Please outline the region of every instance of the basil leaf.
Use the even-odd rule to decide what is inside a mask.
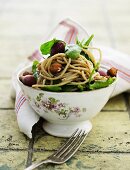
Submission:
[[[79,57],[81,50],[81,48],[77,45],[68,45],[67,47],[67,51],[65,53],[67,56],[68,57],[72,59],[77,59]]]
[[[50,91],[54,92],[58,92],[62,90],[63,89],[59,86],[45,86],[47,87],[43,87],[42,90]]]
[[[39,61],[35,60],[34,62],[33,60],[32,70],[33,74],[36,79],[38,78],[37,66],[39,63]]]
[[[44,43],[40,46],[40,50],[43,55],[51,54],[50,53],[51,49],[54,44],[59,41],[61,40],[52,39],[54,40],[52,40]]]
[[[92,84],[89,84],[89,89],[91,90],[103,88],[108,86],[114,82],[115,78],[110,78],[112,77],[109,78],[105,81],[96,81]]]

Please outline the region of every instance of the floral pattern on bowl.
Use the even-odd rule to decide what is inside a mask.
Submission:
[[[34,100],[35,106],[36,108],[41,110],[41,109],[46,113],[51,112],[49,111],[57,113],[60,117],[60,119],[63,118],[63,119],[67,119],[72,115],[74,115],[75,117],[79,117],[81,116],[80,112],[81,114],[81,110],[85,110],[87,109],[83,108],[82,109],[78,107],[70,107],[69,104],[61,102],[55,98],[53,97],[46,98],[44,97],[44,93],[39,93]]]

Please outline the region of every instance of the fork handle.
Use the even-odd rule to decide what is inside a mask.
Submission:
[[[45,159],[47,160],[44,160],[40,162],[33,164],[25,169],[26,170],[32,170],[43,164],[48,163],[49,163],[53,162],[49,159]]]

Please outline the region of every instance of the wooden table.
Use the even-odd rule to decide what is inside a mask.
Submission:
[[[98,44],[102,44],[130,54],[130,0],[104,0],[94,0],[90,1],[86,0],[55,0],[57,1],[50,0],[44,1],[46,0],[0,0],[0,170],[21,170],[35,161],[42,160],[55,151],[66,139],[51,136],[43,132],[40,125],[35,129],[35,134],[34,139],[28,139],[26,136],[19,132],[16,117],[14,110],[14,102],[10,97],[11,75],[14,70],[15,70],[16,66],[32,53],[42,40],[45,34],[50,30],[61,20],[67,17],[70,17],[79,22],[91,33],[95,33],[95,42]],[[64,164],[62,165],[46,165],[38,169],[57,170],[59,169],[64,170],[113,170],[130,170],[130,122],[129,118],[130,114],[130,96],[128,93],[124,93],[110,100],[100,113],[92,120],[93,128],[91,132],[74,157]]]

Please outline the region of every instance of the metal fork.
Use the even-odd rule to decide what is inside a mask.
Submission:
[[[78,149],[85,139],[85,138],[87,135],[87,133],[83,130],[76,129],[76,130],[72,135],[66,142],[65,144],[64,144],[55,152],[45,160],[42,161],[38,163],[36,163],[26,168],[25,170],[32,170],[45,163],[62,164],[72,157],[74,154]]]

